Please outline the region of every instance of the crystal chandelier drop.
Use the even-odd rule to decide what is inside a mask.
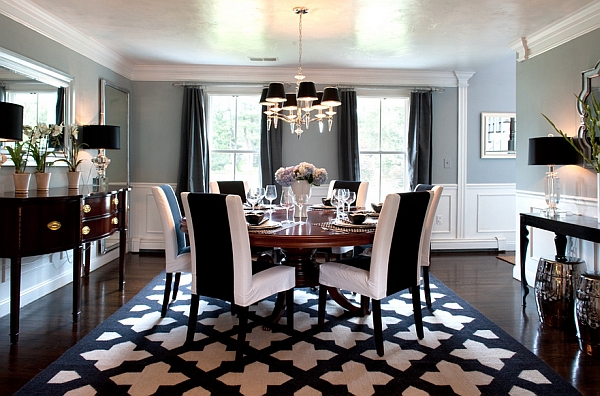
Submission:
[[[299,139],[304,130],[308,130],[311,121],[318,121],[320,133],[322,132],[324,119],[328,121],[328,128],[331,132],[333,117],[336,113],[333,109],[341,104],[338,88],[332,87],[327,87],[321,92],[317,92],[314,82],[303,81],[305,77],[302,73],[302,18],[309,10],[303,7],[295,7],[294,12],[299,15],[299,58],[298,72],[296,76],[296,88],[294,93],[285,93],[284,83],[278,82],[270,83],[268,88],[263,89],[260,103],[268,109],[264,112],[267,116],[267,130],[273,125],[276,129],[279,119],[290,124],[291,133],[296,133]]]

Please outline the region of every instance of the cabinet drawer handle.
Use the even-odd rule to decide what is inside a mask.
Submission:
[[[83,212],[85,213],[89,213],[91,210],[91,206],[89,204],[85,204],[83,207]]]
[[[89,234],[91,230],[89,226],[84,226],[82,229],[82,233],[83,235],[87,235]]]
[[[61,223],[57,221],[51,221],[51,222],[47,224],[48,229],[52,230],[50,231],[55,231],[60,229],[61,227]]]
[[[116,205],[120,204],[119,203],[119,200],[116,196],[113,200],[113,204]]]
[[[118,218],[116,217],[115,217],[111,219],[111,222],[113,225],[117,225],[119,222]]]

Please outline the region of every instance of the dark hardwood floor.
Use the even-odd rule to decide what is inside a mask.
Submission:
[[[115,261],[93,272],[83,283],[81,322],[75,324],[71,323],[71,286],[68,285],[22,309],[20,341],[18,345],[9,345],[9,323],[7,315],[0,322],[0,395],[12,394],[108,317],[136,294],[164,268],[164,258],[156,254],[127,254],[125,291],[117,291],[118,265]],[[600,393],[600,359],[588,356],[579,351],[575,335],[540,325],[532,291],[528,297],[528,304],[524,309],[521,305],[520,283],[512,278],[512,265],[496,258],[496,253],[437,253],[433,252],[431,273],[538,356],[576,387],[583,395],[596,395]]]

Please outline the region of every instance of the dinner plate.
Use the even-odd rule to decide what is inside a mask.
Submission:
[[[323,204],[314,204],[316,205],[312,205],[309,207],[316,209],[336,209],[336,207],[334,206],[327,206]]]
[[[347,220],[337,220],[337,219],[332,222],[333,225],[341,227],[352,228],[357,228],[361,229],[362,228],[367,229],[372,228],[376,228],[377,224],[377,221],[369,218],[368,218],[361,224],[354,224]]]
[[[270,220],[268,220],[258,225],[248,225],[248,229],[256,230],[265,229],[272,229],[281,226],[281,222],[277,222]]]

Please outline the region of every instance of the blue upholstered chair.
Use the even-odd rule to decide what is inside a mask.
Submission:
[[[375,234],[371,256],[359,255],[335,262],[326,262],[320,266],[319,285],[318,326],[324,326],[327,287],[337,288],[361,294],[362,304],[368,304],[368,298],[372,299],[372,308],[375,344],[379,357],[384,355],[381,310],[381,299],[408,288],[411,290],[416,331],[419,339],[424,337],[420,299],[420,255],[425,223],[433,196],[433,192],[407,192],[409,193],[389,194],[385,199]],[[368,308],[363,306],[363,312],[368,312]]]
[[[287,301],[287,317],[288,327],[293,328],[293,292],[295,285],[295,268],[283,265],[276,265],[260,268],[252,260],[248,231],[241,199],[238,195],[228,195],[209,193],[193,193],[185,192],[181,194],[187,221],[188,232],[190,239],[192,259],[192,295],[186,344],[193,342],[197,320],[200,295],[232,302],[239,319],[236,360],[242,359],[245,342],[248,310],[249,306],[274,294]],[[218,249],[206,249],[206,246],[219,247]]]
[[[158,210],[163,230],[166,262],[165,266],[166,276],[166,281],[161,316],[165,317],[168,307],[172,280],[175,273],[175,281],[173,287],[173,295],[172,299],[175,300],[178,292],[180,277],[182,272],[191,272],[191,257],[190,248],[187,244],[185,234],[180,230],[181,214],[177,200],[171,185],[153,186],[152,190]]]

